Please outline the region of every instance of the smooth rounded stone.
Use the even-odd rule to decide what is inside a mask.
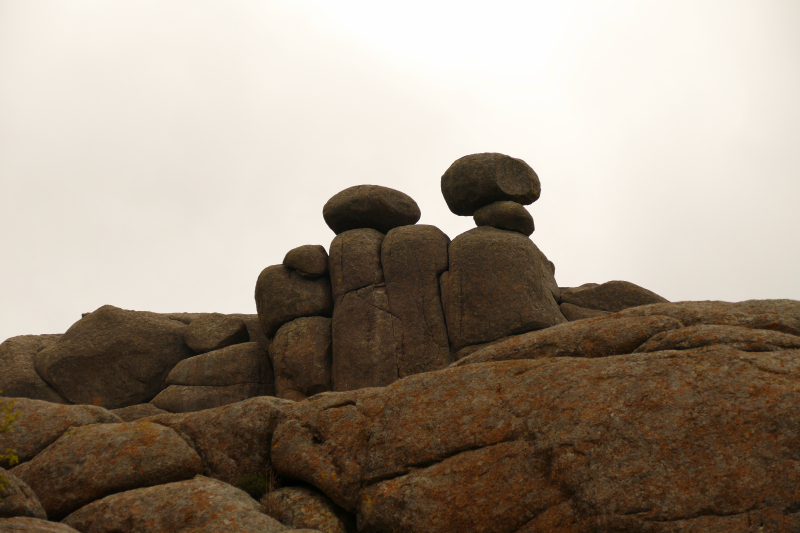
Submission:
[[[26,335],[9,338],[0,344],[0,390],[5,397],[14,397],[34,399],[63,404],[69,403],[43,380],[35,368],[35,355],[40,351],[58,340],[62,335]]]
[[[335,304],[339,304],[346,293],[374,284],[383,283],[384,276],[381,264],[381,247],[385,235],[373,229],[356,229],[344,232],[336,236],[331,243],[329,260],[332,291]]]
[[[332,390],[332,331],[332,319],[323,317],[303,317],[283,325],[278,331],[273,341],[270,353],[275,374],[275,393],[276,397],[299,401],[319,393]]]
[[[0,518],[0,532],[5,533],[81,533],[76,530],[66,525],[59,523],[36,518],[22,517],[17,517],[6,519]]]
[[[657,303],[670,303],[666,299],[650,291],[632,283],[624,281],[611,281],[594,287],[589,287],[576,291],[567,291],[561,294],[561,303],[567,303],[586,308],[612,312],[617,312],[628,308]]]
[[[574,321],[611,314],[608,312],[594,309],[590,309],[567,303],[561,303],[560,309],[565,318],[570,321]]]
[[[800,349],[800,336],[767,330],[757,330],[736,326],[714,325],[697,325],[661,333],[651,338],[636,349],[635,353],[642,353],[669,350],[684,350],[715,345],[726,345],[741,351],[752,352],[764,352]]]
[[[362,228],[372,228],[384,234],[395,227],[415,224],[419,220],[421,213],[419,207],[411,197],[397,190],[385,187],[373,185],[360,185],[347,188],[330,198],[323,208],[323,216],[328,226],[337,234],[350,230]]]
[[[288,268],[296,270],[301,276],[312,279],[322,276],[328,272],[328,255],[324,247],[320,245],[305,245],[290,250],[283,259],[283,265]]]
[[[533,218],[524,206],[516,202],[510,201],[498,201],[477,209],[472,217],[477,226],[489,226],[501,229],[518,232],[526,236],[531,235],[535,230]]]
[[[556,303],[558,287],[553,276],[549,261],[530,239],[518,233],[487,227],[479,227],[459,235],[449,245],[449,270],[440,277],[442,300],[452,350],[457,351],[469,345],[486,343],[502,337],[550,327],[567,321]]]
[[[176,365],[166,378],[165,385],[210,386],[217,387],[248,383],[267,384],[272,381],[272,369],[267,355],[257,342],[247,342],[230,346],[185,359]]]
[[[4,518],[23,517],[37,518],[47,520],[47,515],[38,498],[34,491],[25,483],[15,475],[0,467],[0,519]],[[2,489],[3,484],[4,479],[6,488]],[[2,524],[0,524],[0,531],[2,531]]]
[[[109,533],[118,532],[155,533],[275,533],[285,531],[289,529],[270,517],[260,512],[258,503],[243,491],[223,482],[197,475],[194,479],[134,490],[112,495],[83,507],[64,519],[63,523],[85,533]]]
[[[272,461],[279,474],[312,484],[345,509],[356,514],[361,531],[450,532],[581,531],[678,531],[671,522],[698,516],[722,520],[768,505],[779,512],[795,509],[800,472],[795,466],[800,411],[799,350],[753,354],[717,346],[691,350],[622,355],[594,359],[564,357],[479,364],[410,376],[387,387],[316,396],[288,408],[273,436]],[[624,529],[601,527],[620,518],[630,521]]]
[[[0,450],[14,449],[20,464],[27,462],[49,446],[70,428],[98,424],[119,423],[123,421],[117,416],[102,407],[81,405],[64,405],[38,400],[19,398],[14,400],[13,408],[16,416],[11,431],[0,434]],[[0,466],[8,467],[8,462],[0,462]]]
[[[180,435],[171,429],[148,422],[134,422],[117,424],[101,424],[69,429],[54,443],[30,461],[15,468],[11,471],[30,486],[38,496],[50,520],[60,520],[79,508],[108,495],[138,488],[189,479],[202,472],[202,463],[199,456]]]
[[[449,237],[436,227],[425,225],[416,225],[395,228],[386,235],[381,247],[381,262],[385,279],[389,308],[393,321],[394,342],[396,351],[399,377],[442,369],[452,361],[446,325],[439,292],[439,275],[448,268],[448,253]]]
[[[283,409],[294,402],[267,396],[262,396],[219,407],[191,413],[169,414],[154,416],[144,420],[171,428],[190,440],[193,447],[202,460],[204,475],[235,485],[247,474],[263,474],[268,468],[273,433]]]
[[[276,519],[287,526],[301,530],[315,530],[324,533],[356,533],[357,529],[353,516],[337,506],[328,498],[320,493],[304,487],[285,487],[266,494],[261,500],[261,508],[264,513]]]
[[[230,314],[229,316],[243,320],[247,328],[250,342],[258,342],[264,350],[266,352],[269,348],[270,340],[265,334],[260,322],[257,314]]]
[[[473,215],[478,209],[494,202],[508,200],[524,205],[531,204],[539,198],[541,189],[539,178],[530,166],[522,160],[498,153],[483,153],[465,156],[455,161],[447,170],[441,178],[441,190],[447,205],[454,214],[464,216]]]
[[[334,391],[345,391],[368,387],[383,387],[399,379],[398,365],[393,326],[394,320],[390,312],[385,285],[372,285],[355,291],[348,292],[334,310],[332,328],[333,357],[332,362],[332,383]]]
[[[109,411],[125,422],[133,422],[143,418],[150,417],[162,414],[167,414],[168,412],[158,408],[149,403],[145,403]]]
[[[62,396],[73,403],[97,405],[113,409],[147,402],[159,392],[168,373],[178,362],[193,354],[184,341],[185,324],[150,313],[129,311],[106,305],[79,320],[56,342],[35,355],[36,371]]]
[[[247,328],[243,320],[217,313],[211,313],[195,320],[189,324],[184,333],[185,342],[196,354],[202,354],[230,346],[250,341]]]
[[[155,397],[151,402],[155,406],[171,413],[179,413],[194,412],[226,405],[242,401],[251,398],[270,395],[275,393],[268,385],[253,383],[239,384],[219,387],[209,386],[194,386],[170,385]]]
[[[305,316],[331,316],[333,309],[333,303],[330,279],[326,276],[315,279],[308,279],[301,276],[295,271],[289,269],[282,265],[274,265],[264,269],[258,277],[255,292],[255,300],[259,318],[264,332],[269,338],[273,338],[280,326],[294,319]]]

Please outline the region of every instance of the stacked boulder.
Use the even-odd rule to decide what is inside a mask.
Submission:
[[[653,292],[632,283],[624,281],[610,281],[603,284],[587,283],[575,288],[562,288],[560,309],[563,315],[571,321],[600,316],[630,308],[645,305],[663,303],[669,303],[666,299]]]

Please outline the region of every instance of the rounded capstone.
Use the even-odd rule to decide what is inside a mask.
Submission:
[[[373,185],[360,185],[345,189],[332,197],[323,208],[323,216],[327,224],[337,235],[348,230],[364,228],[370,228],[375,229],[384,234],[396,227],[415,224],[419,219],[421,215],[420,209],[414,200],[406,194],[390,188]]]
[[[498,201],[482,207],[475,211],[473,218],[477,226],[489,226],[500,229],[515,231],[524,235],[528,236],[532,234],[534,230],[534,222],[532,217],[522,204],[512,201]]]
[[[465,156],[455,161],[442,176],[441,183],[442,193],[449,208],[454,214],[464,216],[473,215],[477,209],[497,201],[509,200],[525,205],[535,202],[540,197],[541,187],[539,178],[530,166],[522,160],[498,153],[483,153]]]
[[[283,265],[288,268],[296,270],[302,277],[313,279],[320,277],[328,272],[328,254],[323,246],[319,245],[303,245],[289,251],[283,259]]]

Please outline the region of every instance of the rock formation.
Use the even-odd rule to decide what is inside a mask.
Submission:
[[[335,234],[330,246],[304,245],[287,252],[282,264],[265,267],[255,282],[256,315],[207,313],[151,313],[106,306],[85,315],[64,334],[16,336],[0,344],[0,389],[13,398],[15,419],[11,432],[0,433],[0,451],[15,449],[20,464],[0,463],[7,486],[0,494],[0,532],[105,533],[119,532],[544,533],[800,532],[800,301],[673,302],[626,280],[559,288],[554,265],[530,238],[534,220],[525,207],[540,198],[539,176],[524,161],[491,152],[459,158],[441,177],[441,191],[453,214],[473,217],[477,227],[451,239],[436,227],[421,224],[418,204],[400,191],[372,185],[354,186],[333,196],[323,208],[323,218]]]

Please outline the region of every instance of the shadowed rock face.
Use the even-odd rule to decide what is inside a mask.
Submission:
[[[15,475],[0,467],[0,480],[5,480],[5,488],[0,490],[0,521],[4,518],[25,517],[43,519],[47,520],[47,515],[38,498],[32,489]],[[3,531],[2,524],[0,524],[0,531]]]
[[[166,385],[223,386],[250,383],[265,385],[272,381],[271,371],[268,356],[257,342],[248,342],[231,346],[185,359],[176,365],[166,378]]]
[[[303,528],[324,533],[357,533],[354,518],[339,508],[325,496],[319,493],[303,487],[286,487],[266,494],[261,501],[262,511],[290,527]]]
[[[51,522],[37,518],[21,517],[6,519],[0,519],[0,530],[4,533],[78,533],[78,531],[64,524]]]
[[[9,338],[0,344],[0,367],[3,371],[0,375],[0,390],[3,396],[28,398],[63,404],[68,402],[43,380],[36,370],[34,358],[38,352],[57,341],[62,335],[26,335]]]
[[[320,277],[328,272],[328,255],[324,247],[320,245],[305,245],[293,249],[288,252],[284,258],[283,265],[288,268],[296,270],[301,276],[313,279]]]
[[[212,313],[196,319],[189,324],[184,334],[184,338],[187,344],[195,353],[200,354],[218,350],[235,344],[244,343],[250,340],[246,324],[241,319],[217,313]]]
[[[277,397],[298,401],[318,393],[332,390],[332,344],[331,319],[323,317],[304,317],[285,324],[278,331],[273,342],[270,355],[272,359],[275,378],[275,393]]]
[[[419,220],[421,213],[415,201],[407,195],[399,191],[386,187],[371,185],[360,185],[345,189],[332,197],[323,208],[323,216],[327,224],[337,235],[345,231],[362,228],[372,228],[384,234],[395,227],[414,224]]]
[[[381,246],[385,235],[373,229],[357,229],[344,232],[333,239],[330,248],[329,266],[334,301],[338,305],[346,293],[375,284],[384,283],[384,278],[381,263]]]
[[[292,405],[274,433],[272,458],[278,472],[314,484],[341,506],[357,514],[360,528],[375,532],[472,532],[699,531],[697,524],[714,532],[736,524],[735,515],[794,524],[800,478],[795,454],[800,442],[800,350],[751,354],[722,347],[598,358],[554,358],[473,365],[408,377],[384,388],[323,395]]]
[[[275,265],[266,268],[260,274],[256,284],[255,297],[258,314],[263,331],[271,339],[282,325],[297,318],[305,316],[331,316],[333,309],[330,280],[327,276],[316,279],[307,279],[282,265]]]

